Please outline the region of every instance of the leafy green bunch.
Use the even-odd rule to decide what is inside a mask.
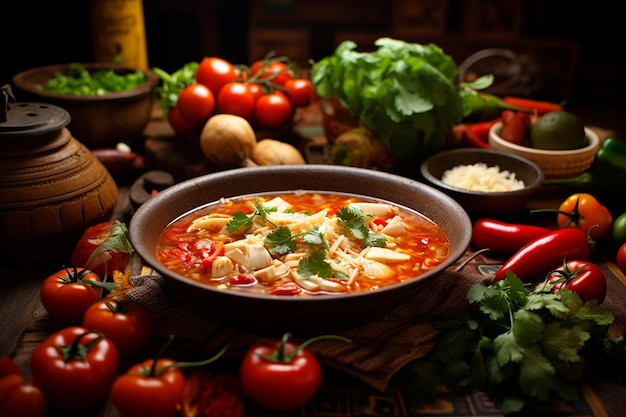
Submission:
[[[455,83],[458,73],[455,61],[435,44],[422,45],[389,38],[380,38],[375,43],[377,49],[372,52],[359,52],[354,49],[358,46],[352,41],[344,41],[338,46],[333,55],[324,58],[313,65],[311,71],[311,79],[319,95],[326,98],[334,97],[380,139],[391,153],[402,160],[413,160],[417,156],[437,149],[444,144],[451,128],[462,119],[462,102]]]
[[[409,368],[411,387],[419,396],[433,398],[437,384],[442,384],[452,389],[477,388],[484,390],[500,410],[507,415],[538,405],[554,398],[572,401],[579,399],[579,384],[585,376],[600,372],[613,379],[622,377],[626,364],[626,352],[623,338],[611,336],[609,326],[615,319],[605,305],[593,300],[584,303],[574,292],[563,290],[553,293],[545,283],[529,289],[510,270],[506,278],[489,286],[477,284],[470,288],[466,297],[472,305],[465,311],[441,317],[437,324],[441,332],[434,350],[431,354],[412,363]]]
[[[90,70],[86,68],[80,63],[73,62],[68,65],[66,73],[57,71],[48,79],[46,83],[36,85],[36,89],[56,94],[78,96],[101,96],[113,92],[125,91],[133,89],[145,82],[147,78],[145,73],[140,70],[118,73],[114,68]]]

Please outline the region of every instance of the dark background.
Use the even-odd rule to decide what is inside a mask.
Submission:
[[[624,38],[624,23],[614,3],[608,0],[581,3],[562,0],[524,0],[523,24],[520,35],[523,40],[551,39],[574,43],[577,47],[572,87],[565,98],[571,107],[589,108],[621,124],[626,88],[623,79],[626,67],[623,62],[621,42]],[[150,66],[156,66],[171,72],[191,61],[199,61],[203,56],[219,55],[235,63],[248,63],[252,0],[225,1],[219,0],[144,0],[144,13]],[[67,3],[45,2],[34,5],[30,2],[13,2],[9,9],[2,11],[3,50],[0,68],[0,83],[10,83],[12,75],[26,69],[43,65],[92,60],[91,34],[89,24],[89,1]],[[313,28],[310,53],[313,60],[333,53],[335,45],[327,35],[332,28],[341,27],[341,21],[334,20],[333,27],[324,22],[308,24]],[[449,21],[447,30],[454,35],[463,27],[464,15],[459,12],[466,4],[461,0],[449,0]],[[266,0],[265,3],[290,7],[302,0]],[[446,45],[454,46],[454,39],[459,39],[458,33],[450,39],[438,38]],[[199,17],[193,9],[201,6],[208,15]],[[358,3],[365,9],[369,2],[364,0]],[[213,33],[210,40],[206,40],[207,30]],[[358,30],[351,22],[349,29]]]

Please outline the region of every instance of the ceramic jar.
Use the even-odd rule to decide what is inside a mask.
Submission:
[[[117,205],[119,194],[117,185],[105,167],[82,143],[75,139],[67,128],[71,118],[68,111],[48,103],[12,103],[6,113],[6,121],[0,123],[0,259],[4,262],[26,262],[60,260],[67,264],[76,243],[87,227],[110,219]]]

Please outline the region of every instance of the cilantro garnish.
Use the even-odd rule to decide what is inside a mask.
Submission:
[[[386,246],[386,239],[383,235],[372,232],[366,222],[366,214],[358,208],[349,206],[347,207],[342,207],[337,213],[337,218],[342,226],[349,230],[353,237],[362,241],[364,246]]]
[[[267,245],[271,245],[272,247],[268,249],[271,254],[284,254],[295,251],[297,247],[295,240],[288,227],[282,226],[275,229],[266,235],[264,242]]]
[[[267,208],[257,201],[254,206],[255,210],[251,214],[247,215],[240,211],[233,213],[233,218],[226,224],[227,232],[232,233],[243,227],[249,227],[253,223],[256,216],[260,216],[266,221],[276,227],[268,218],[268,214],[272,212],[276,212],[277,208],[273,207]]]
[[[280,226],[266,235],[264,242],[266,245],[273,246],[268,250],[272,254],[284,254],[296,251],[297,247],[297,243],[296,239],[301,238],[306,243],[310,245],[320,245],[327,249],[329,246],[323,236],[319,231],[317,227],[313,229],[294,236],[287,226]]]
[[[309,277],[313,275],[317,275],[322,278],[328,278],[332,276],[334,271],[326,260],[326,251],[322,250],[314,250],[309,256],[301,259],[298,266],[298,274],[304,278]]]
[[[309,231],[303,233],[299,236],[303,239],[302,240],[310,245],[319,245],[327,249],[329,248],[328,242],[327,242],[322,234],[316,226],[315,228]]]
[[[626,344],[622,337],[613,337],[607,328],[615,319],[606,306],[593,300],[584,303],[574,292],[562,290],[554,294],[542,284],[530,289],[510,271],[505,279],[488,286],[476,284],[466,294],[471,307],[464,311],[437,317],[436,324],[441,331],[434,352],[408,365],[411,387],[425,401],[432,400],[437,383],[453,389],[476,387],[487,392],[495,405],[506,415],[519,412],[554,398],[572,402],[579,398],[578,386],[588,372],[594,372],[621,381],[626,367]]]

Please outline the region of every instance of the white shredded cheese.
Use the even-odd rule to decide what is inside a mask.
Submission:
[[[460,165],[444,172],[441,180],[446,184],[455,187],[474,191],[495,192],[519,190],[525,186],[523,181],[516,179],[515,173],[507,170],[500,171],[499,166],[488,166],[484,163],[477,163],[468,165]]]

